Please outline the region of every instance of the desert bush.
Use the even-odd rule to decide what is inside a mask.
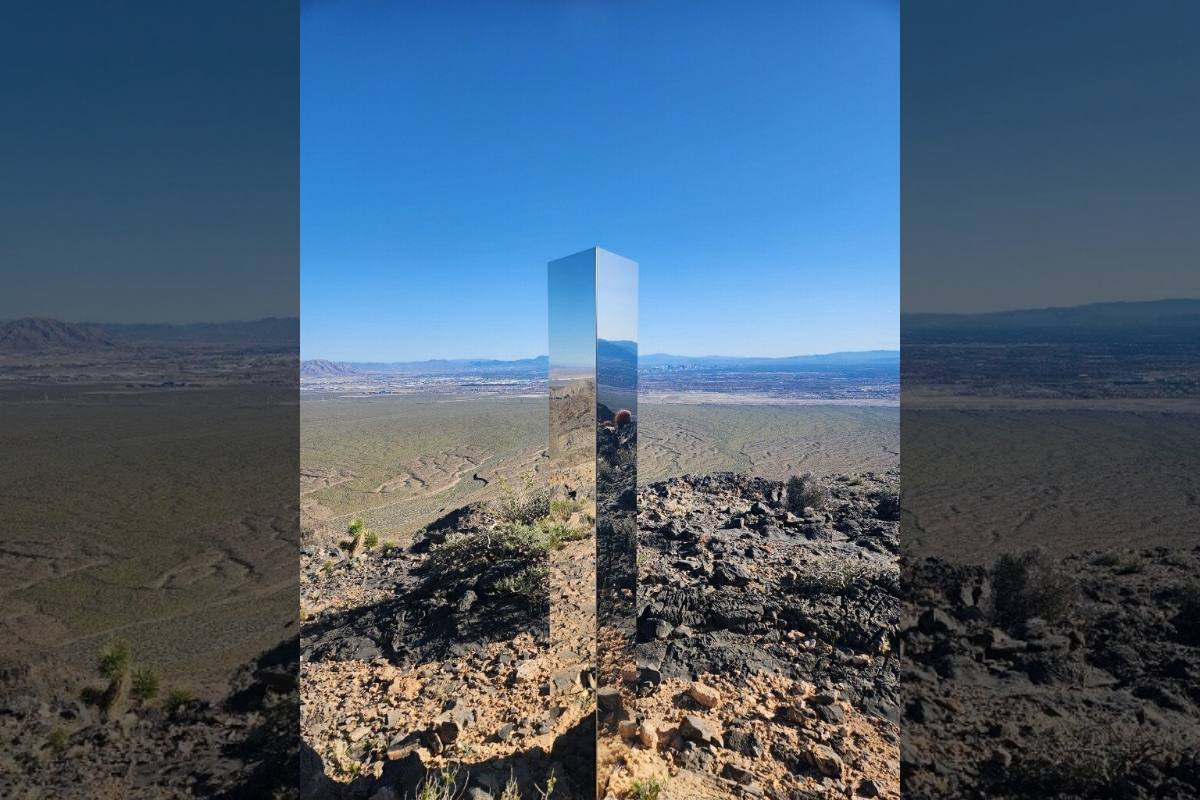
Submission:
[[[354,517],[347,528],[348,538],[340,543],[340,547],[354,554],[365,547],[369,548],[375,546],[367,543],[372,540],[377,544],[378,538],[374,531],[367,528],[363,517]]]
[[[547,566],[543,563],[539,563],[524,568],[497,581],[494,589],[499,593],[519,596],[532,605],[537,604],[546,594],[549,575]]]
[[[544,527],[547,533],[547,541],[549,549],[553,550],[561,547],[568,542],[581,540],[587,538],[590,530],[582,528],[571,528],[565,525],[557,523],[552,523]]]
[[[1113,786],[1125,777],[1137,775],[1140,767],[1149,764],[1164,772],[1175,770],[1196,748],[1198,741],[1195,736],[1180,737],[1146,731],[1145,726],[1119,722],[1110,725],[1067,724],[1061,729],[1038,731],[1039,747],[1021,754],[997,781],[1004,789],[1031,797],[1110,797]]]
[[[855,582],[878,583],[889,569],[867,562],[852,561],[844,558],[823,558],[806,563],[800,571],[784,582],[784,588],[791,593],[809,597],[825,595],[840,596]]]
[[[130,668],[132,656],[131,644],[123,639],[118,639],[113,641],[100,653],[97,668],[98,672],[102,677],[110,680],[127,672]]]
[[[630,800],[658,800],[664,785],[661,780],[656,777],[646,779],[637,779],[632,785],[630,789],[629,795]]]
[[[1137,574],[1145,571],[1147,563],[1140,555],[1134,552],[1119,552],[1113,551],[1097,557],[1095,561],[1097,565],[1111,568],[1117,574],[1122,575]]]
[[[363,536],[363,545],[368,549],[375,548],[379,543],[379,538],[375,531],[371,530],[367,530]]]
[[[557,777],[554,771],[551,770],[544,787],[534,786],[542,800],[548,800],[554,793],[557,781]]]
[[[991,571],[993,588],[992,617],[998,625],[1009,628],[1036,617],[1052,622],[1060,620],[1069,615],[1075,604],[1078,589],[1075,581],[1063,573],[1043,550],[1030,550],[1018,555],[1005,553],[997,559]]]
[[[825,507],[829,499],[829,494],[827,488],[820,484],[810,472],[799,476],[792,476],[787,483],[787,504],[790,511],[799,514],[803,514],[805,508],[821,509]]]
[[[501,521],[507,523],[527,525],[535,523],[550,514],[550,499],[547,491],[537,488],[534,473],[529,470],[521,474],[521,487],[519,491],[514,489],[502,475],[499,479],[501,497],[492,504],[494,515]]]
[[[453,800],[459,796],[465,788],[460,789],[458,785],[458,769],[443,769],[436,772],[430,772],[418,787],[415,800]]]
[[[130,687],[130,696],[140,705],[144,705],[157,696],[160,686],[160,680],[157,674],[148,668],[144,667],[138,667],[132,673]]]
[[[333,571],[334,567],[333,561],[328,559],[323,562],[321,569],[323,573],[327,576],[331,575]]]
[[[49,734],[47,740],[47,745],[54,756],[59,757],[66,751],[69,743],[69,737],[66,731],[60,727],[55,727]]]
[[[500,800],[522,800],[522,797],[519,786],[511,773],[510,776],[500,796]]]
[[[475,576],[492,566],[510,563],[516,569],[545,561],[550,545],[550,535],[542,525],[508,524],[489,531],[475,531],[451,538],[431,551],[428,563],[430,571],[447,584]]]
[[[895,492],[878,492],[873,498],[876,502],[875,508],[877,516],[881,519],[893,521],[899,520],[901,507],[899,494]]]
[[[123,703],[129,691],[130,672],[132,668],[132,650],[130,645],[125,639],[116,639],[100,652],[97,663],[97,670],[101,678],[107,680],[107,686],[102,689],[88,687],[81,692],[81,701],[99,707],[106,715]]]
[[[169,692],[165,702],[165,707],[168,712],[172,713],[176,713],[189,704],[194,700],[194,695],[191,690],[183,687],[176,687]]]

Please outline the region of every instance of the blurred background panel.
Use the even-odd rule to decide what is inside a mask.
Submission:
[[[1200,672],[1195,619],[1200,588],[1200,503],[1200,274],[1194,267],[1200,234],[1191,220],[1200,168],[1193,145],[1200,131],[1200,109],[1190,100],[1200,87],[1200,60],[1190,40],[1200,12],[1190,3],[906,3],[902,23],[902,349],[903,543],[907,612],[902,635],[905,736],[901,778],[906,796],[1073,797],[1197,795],[1195,678]]]
[[[7,796],[285,796],[298,790],[298,544],[299,165],[298,10],[290,3],[128,4],[18,4],[7,9],[0,41],[5,113],[0,208],[0,519],[0,637],[2,641],[0,794]]]

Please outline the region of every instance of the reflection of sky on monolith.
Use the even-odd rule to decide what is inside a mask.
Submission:
[[[549,266],[549,315],[550,375],[552,380],[558,377],[576,377],[582,374],[595,375],[595,340],[597,324],[595,265],[595,250],[587,250],[552,262]]]
[[[550,418],[549,443],[550,525],[558,534],[548,553],[552,674],[563,678],[553,682],[553,702],[570,719],[579,719],[582,727],[575,741],[572,782],[577,791],[585,792],[595,781],[594,731],[596,640],[595,486],[596,478],[595,424],[596,392],[596,294],[594,249],[551,262],[548,267],[549,300]]]
[[[608,795],[608,779],[625,759],[627,745],[620,734],[620,723],[636,719],[634,684],[625,681],[634,666],[636,580],[637,322],[637,263],[599,249],[596,253],[596,424],[596,551],[597,655],[598,708],[597,725],[597,797]]]

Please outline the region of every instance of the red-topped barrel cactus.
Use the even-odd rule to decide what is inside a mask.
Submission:
[[[631,423],[632,419],[632,415],[630,411],[626,409],[619,409],[614,416],[614,422],[617,427]]]

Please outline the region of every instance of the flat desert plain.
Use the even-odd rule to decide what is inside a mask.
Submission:
[[[130,641],[137,661],[161,674],[165,688],[186,688],[201,696],[224,697],[232,671],[295,632],[297,549],[294,502],[296,482],[285,457],[296,421],[294,390],[253,387],[186,390],[129,390],[124,384],[13,390],[0,394],[0,447],[8,456],[0,462],[0,506],[5,511],[0,564],[0,633],[13,657],[47,657],[94,678],[97,653],[117,637]]]
[[[547,463],[548,409],[544,397],[448,397],[444,395],[392,395],[372,397],[314,397],[301,400],[301,503],[303,524],[332,536],[339,535],[357,514],[384,539],[407,536],[441,515],[464,505],[497,496],[506,485],[519,489],[522,473],[533,470],[541,481]],[[642,401],[639,405],[639,482],[644,484],[683,474],[730,470],[778,480],[800,472],[829,473],[881,471],[898,465],[899,409],[894,405],[756,405],[743,402],[668,404]]]
[[[933,555],[960,563],[990,563],[998,554],[1040,547],[1059,557],[1092,549],[1194,546],[1200,523],[1200,415],[1163,409],[1138,411],[1048,403],[1029,407],[904,410],[902,420],[904,452],[902,541],[909,556]]]

